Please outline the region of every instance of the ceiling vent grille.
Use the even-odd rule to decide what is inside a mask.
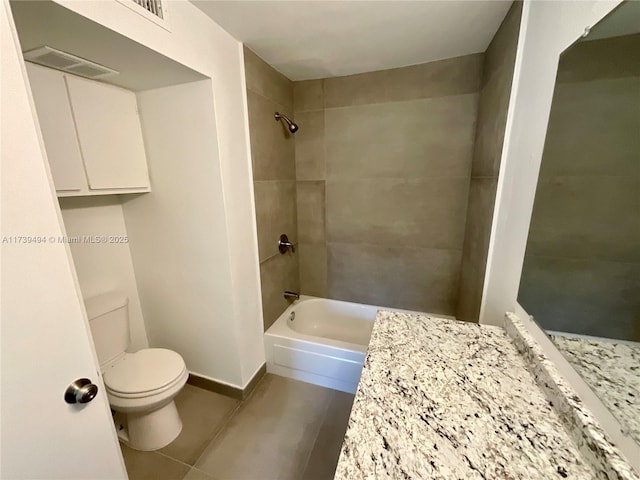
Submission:
[[[162,0],[132,0],[132,1],[159,18],[164,20],[164,15],[163,11]]]
[[[98,79],[110,76],[117,75],[119,72],[104,66],[65,52],[46,46],[23,52],[24,59],[37,64],[89,78]]]

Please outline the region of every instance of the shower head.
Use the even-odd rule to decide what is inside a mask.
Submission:
[[[289,132],[293,134],[293,133],[297,132],[299,128],[298,125],[293,122],[285,115],[281,113],[277,112],[276,111],[274,116],[276,121],[280,120],[284,120],[286,123],[288,127]]]

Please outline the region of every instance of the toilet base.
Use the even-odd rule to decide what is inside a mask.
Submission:
[[[117,428],[118,437],[125,444],[133,449],[143,451],[152,451],[160,449],[166,446],[178,437],[182,429],[182,422],[179,415],[174,400],[164,406],[151,412],[132,413],[116,415],[125,417],[123,428]]]

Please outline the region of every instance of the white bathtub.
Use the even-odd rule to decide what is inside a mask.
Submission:
[[[355,394],[377,311],[385,307],[359,304],[306,296],[300,296],[275,322],[265,333],[264,337],[268,372],[295,379]],[[437,316],[451,318],[441,315]]]

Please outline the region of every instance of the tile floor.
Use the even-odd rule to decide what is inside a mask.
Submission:
[[[266,374],[248,399],[243,402],[187,384],[175,400],[183,421],[183,430],[176,440],[166,447],[156,452],[140,452],[121,445],[130,480],[148,479],[159,480],[309,480],[332,479],[353,401],[352,395],[273,375]]]

